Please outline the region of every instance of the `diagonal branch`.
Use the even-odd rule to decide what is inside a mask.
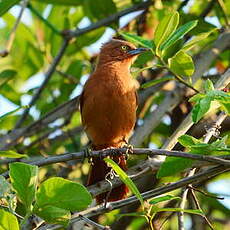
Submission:
[[[133,12],[146,9],[153,3],[152,0],[147,0],[149,1],[142,2],[131,7],[114,14],[110,15],[110,16],[99,21],[85,28],[81,29],[77,29],[73,31],[68,31],[66,35],[66,36],[71,38],[76,37],[91,31],[103,26],[107,26],[116,21],[123,16]]]
[[[182,95],[179,88],[174,91],[174,96],[168,97],[164,107],[160,105],[156,110],[152,112],[146,117],[144,121],[144,125],[137,128],[131,138],[131,143],[135,146],[140,146],[146,137],[150,135],[155,127],[159,124],[163,117],[167,112],[171,111],[172,106],[176,106],[180,101]],[[203,75],[210,65],[221,52],[227,47],[230,42],[230,31],[226,31],[225,33],[221,34],[214,44],[211,49],[200,54],[195,60],[195,67],[196,65],[195,71],[192,77],[193,81],[195,82]],[[164,144],[163,149],[172,149],[176,143],[178,136],[185,134],[192,125],[191,112],[184,120],[178,128],[177,131],[177,136],[173,136]],[[225,88],[229,82],[230,74],[228,70],[224,75],[222,75],[216,84],[216,88],[219,89]],[[164,114],[163,112],[164,109]]]
[[[167,149],[169,150],[173,148],[176,144],[179,137],[184,134],[190,129],[193,124],[192,117],[192,113],[190,112],[183,121],[172,135],[168,140],[162,147],[163,149]],[[230,82],[230,69],[228,69],[215,84],[215,89],[220,90],[226,87]]]
[[[15,38],[16,32],[22,17],[23,13],[26,8],[26,7],[28,4],[29,0],[26,0],[22,1],[21,5],[21,9],[14,25],[10,33],[9,39],[7,41],[5,49],[6,50],[0,51],[0,57],[5,57],[9,55],[7,54],[9,54],[13,44],[13,42]]]
[[[45,115],[44,117],[28,126],[25,128],[16,129],[12,130],[9,134],[4,135],[0,140],[0,149],[3,150],[8,149],[13,146],[17,145],[17,140],[21,140],[30,133],[34,133],[38,131],[42,127],[47,126],[51,122],[64,115],[68,109],[72,108],[76,108],[74,103],[79,99],[75,98],[76,101],[73,99],[64,103]],[[209,52],[214,53],[212,52],[220,53],[227,47],[230,42],[230,32],[227,31],[221,34],[214,44],[212,49],[199,55],[195,62],[196,70],[193,76],[195,80],[204,74],[203,73],[208,69],[209,65],[216,57],[216,55],[209,55]],[[221,77],[219,82],[221,86],[226,85],[228,80],[226,77],[221,84]],[[147,131],[141,131],[145,132],[142,136],[148,136],[153,130]],[[154,120],[150,120],[147,126],[152,126],[153,123],[158,123]],[[171,104],[176,103],[174,98],[170,98]],[[143,139],[136,143],[134,142],[137,147],[141,142],[143,142]],[[137,136],[140,131],[136,130],[134,135]],[[158,118],[160,116],[157,116],[157,120]]]
[[[221,123],[224,121],[227,116],[223,111],[218,117],[215,123],[207,132],[204,138],[204,143],[208,143],[211,138],[216,132],[217,128],[220,127]],[[180,230],[184,230],[184,214],[183,212],[179,212],[178,215],[178,226]],[[182,200],[180,206],[181,209],[184,209],[185,207],[185,205],[189,188],[185,188],[182,194]],[[188,176],[193,176],[195,174],[196,170],[196,168],[193,168],[193,169],[189,171]]]
[[[201,181],[209,179],[221,173],[223,173],[228,171],[230,170],[220,166],[217,167],[214,167],[206,170],[193,176],[185,178],[182,179],[177,182],[148,191],[141,194],[144,199],[149,199],[180,188],[192,183],[203,182]],[[77,222],[81,220],[81,215],[86,217],[89,218],[106,212],[126,206],[140,201],[134,196],[133,196],[126,199],[114,202],[108,203],[108,205],[105,209],[104,205],[100,205],[75,214],[73,216],[71,220],[71,224]],[[48,224],[46,225],[38,228],[38,230],[42,230],[49,229],[51,230],[58,229],[59,225],[52,224]]]
[[[40,95],[48,83],[57,66],[61,59],[68,45],[69,41],[69,39],[65,39],[63,42],[61,47],[57,55],[54,59],[48,70],[45,75],[45,78],[41,85],[36,92],[32,98],[28,106],[30,106],[29,107],[25,109],[22,115],[18,121],[15,126],[15,130],[16,129],[20,128],[22,124],[25,120],[29,113],[30,109],[35,103],[40,96]]]
[[[71,38],[82,35],[98,28],[103,26],[107,26],[117,20],[121,17],[132,12],[140,10],[145,9],[151,5],[152,1],[150,0],[149,1],[143,2],[139,4],[137,4],[131,7],[112,15],[97,22],[85,28],[81,29],[77,29],[73,31],[70,31],[66,32],[64,41],[57,55],[54,59],[53,63],[50,66],[46,74],[45,73],[45,78],[42,84],[36,92],[34,96],[32,98],[27,109],[25,109],[21,117],[16,124],[14,130],[20,128],[22,124],[28,115],[31,108],[35,103],[39,97],[41,93],[46,86],[50,79],[57,66],[63,55],[66,49]]]

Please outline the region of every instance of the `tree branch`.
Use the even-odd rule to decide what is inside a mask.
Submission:
[[[43,159],[36,161],[32,162],[28,162],[28,160],[17,160],[23,162],[27,162],[33,165],[42,166],[48,165],[51,164],[64,162],[72,160],[88,158],[94,157],[98,157],[103,158],[109,156],[115,155],[126,154],[127,150],[127,148],[119,148],[115,149],[108,149],[97,151],[93,151],[89,153],[87,153],[83,151],[75,153],[70,153],[54,156],[48,157],[44,157]],[[133,149],[131,154],[134,155],[147,155],[152,157],[158,155],[168,156],[181,157],[196,160],[202,161],[206,161],[211,163],[224,165],[230,167],[230,157],[229,155],[223,156],[213,156],[205,155],[193,154],[185,152],[177,151],[172,151],[160,149],[137,148],[136,148],[134,149]],[[6,176],[6,173],[4,173],[3,176]]]
[[[211,178],[221,173],[229,171],[230,169],[225,168],[222,166],[217,166],[219,167],[214,167],[206,170],[193,176],[185,178],[182,179],[177,182],[167,185],[148,191],[141,194],[144,199],[149,199],[177,189],[188,185],[188,184],[200,182]],[[116,209],[135,203],[140,201],[134,196],[133,196],[126,199],[114,202],[112,202],[108,203],[107,207],[105,209],[104,205],[100,205],[75,214],[73,216],[70,223],[74,223],[80,221],[81,219],[80,215],[84,216],[88,218]],[[51,230],[58,229],[59,225],[52,224],[48,224],[37,229],[40,230],[44,230],[48,228]]]
[[[171,136],[168,140],[162,147],[163,149],[167,149],[169,150],[173,148],[176,144],[179,137],[183,135],[190,129],[193,124],[192,119],[192,112],[190,112],[179,126],[176,130]],[[215,89],[220,90],[226,87],[230,82],[230,69],[228,69],[215,84]]]
[[[5,149],[10,147],[11,146],[16,144],[15,141],[16,140],[21,137],[20,134],[25,132],[22,130],[18,130],[21,126],[25,119],[29,113],[31,107],[33,106],[43,90],[44,89],[56,68],[64,53],[66,48],[67,48],[69,40],[74,37],[82,35],[98,28],[102,26],[106,26],[112,23],[117,20],[121,17],[132,12],[140,10],[145,9],[151,5],[152,1],[150,0],[149,1],[143,2],[139,4],[137,4],[131,7],[112,15],[88,26],[88,27],[81,29],[77,29],[73,31],[69,31],[65,34],[65,38],[61,48],[60,49],[52,64],[50,66],[46,74],[45,80],[44,81],[31,100],[29,104],[29,108],[25,109],[20,119],[16,124],[15,128],[12,132],[14,133],[11,138],[4,138],[5,140],[7,139],[7,144],[1,143],[1,140],[0,143],[0,149]],[[13,139],[14,143],[10,143],[9,139]],[[16,138],[14,135],[16,132]]]
[[[66,36],[71,38],[76,37],[77,37],[91,31],[101,27],[103,26],[107,26],[112,23],[116,21],[123,16],[136,11],[145,9],[149,7],[152,3],[152,0],[147,0],[149,1],[142,2],[124,10],[117,13],[113,14],[108,17],[101,20],[85,28],[81,29],[77,29],[73,31],[67,31]]]
[[[36,92],[32,98],[28,106],[30,107],[26,108],[18,121],[15,126],[15,130],[16,129],[20,128],[22,124],[25,120],[31,108],[35,103],[44,89],[48,83],[57,66],[61,59],[68,45],[69,41],[69,39],[65,39],[62,44],[60,49],[58,53],[54,59],[48,70],[45,75],[45,78],[41,85]]]
[[[140,146],[146,137],[150,135],[155,127],[161,122],[162,118],[165,114],[165,113],[170,111],[172,106],[175,107],[179,103],[182,96],[180,89],[181,88],[177,88],[174,92],[175,97],[168,97],[165,103],[164,107],[160,105],[156,110],[152,112],[146,117],[142,126],[137,127],[132,137],[130,143],[136,146]],[[196,65],[195,71],[192,77],[193,81],[195,82],[203,75],[210,65],[220,52],[221,52],[227,47],[230,42],[230,31],[226,31],[226,32],[219,36],[219,37],[215,42],[213,46],[210,50],[200,54],[200,57],[195,60],[195,67]],[[173,137],[175,142],[179,136],[184,134],[191,127],[193,123],[191,119],[191,112],[181,124],[178,128],[178,133],[181,129],[181,131],[175,138],[172,136],[168,141]],[[215,85],[217,89],[221,89],[227,86],[229,82],[229,71],[222,75]],[[171,142],[171,146],[166,143],[164,144],[163,149],[172,149],[176,143]]]
[[[13,27],[10,33],[9,39],[7,41],[5,49],[6,50],[0,51],[0,57],[5,57],[9,55],[7,54],[9,54],[13,44],[13,40],[14,41],[17,29],[22,17],[24,11],[29,1],[30,0],[23,0],[21,4],[21,8],[19,14]]]
[[[216,132],[216,131],[221,124],[225,119],[227,116],[223,111],[218,117],[215,123],[207,132],[204,138],[204,143],[208,143],[211,138]],[[183,212],[179,212],[178,215],[178,224],[179,230],[184,230],[184,214]],[[185,188],[182,194],[182,200],[180,206],[181,209],[185,209],[185,205],[189,188]],[[196,168],[194,168],[188,173],[188,177],[194,175],[196,171]]]

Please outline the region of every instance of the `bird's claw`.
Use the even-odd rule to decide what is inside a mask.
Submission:
[[[125,152],[126,161],[128,158],[130,153],[131,155],[133,153],[133,149],[134,149],[133,145],[126,143],[124,147],[127,148]]]

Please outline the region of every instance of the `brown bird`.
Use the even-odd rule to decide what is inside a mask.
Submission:
[[[80,100],[82,122],[87,135],[92,143],[92,150],[100,150],[113,147],[121,147],[127,143],[129,136],[134,127],[136,119],[137,100],[136,93],[137,85],[136,80],[132,79],[130,72],[130,68],[137,55],[147,50],[144,48],[137,48],[132,44],[128,42],[120,40],[112,39],[111,41],[103,45],[100,53],[98,63],[95,70],[86,83],[82,94]],[[106,174],[111,170],[102,159],[96,158],[92,158],[93,162],[90,174],[88,180],[88,186],[105,179]],[[108,201],[114,201],[124,198],[128,190],[124,184],[111,191]],[[127,170],[125,156],[121,155],[112,157],[112,158],[123,170]],[[103,193],[96,197],[97,203],[101,203],[105,200],[107,193]]]

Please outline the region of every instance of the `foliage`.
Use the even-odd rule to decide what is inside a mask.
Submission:
[[[205,143],[191,136],[187,135],[183,135],[177,140],[180,144],[188,149],[190,153],[199,154],[203,154],[203,155],[207,154],[211,155],[230,154],[230,148],[227,148],[226,142],[227,138],[227,135],[226,137],[211,143]],[[161,166],[157,174],[157,175],[160,179],[160,177],[170,176],[177,173],[182,171],[187,168],[191,167],[194,162],[194,160],[176,157],[167,157],[165,161]]]
[[[47,180],[40,184],[39,188],[37,190],[38,182],[38,167],[36,166],[16,162],[18,163],[11,163],[9,172],[12,188],[16,193],[18,198],[25,208],[26,211],[25,218],[27,218],[32,214],[36,214],[45,220],[49,223],[57,223],[67,225],[69,220],[71,216],[70,211],[79,211],[85,209],[92,201],[91,195],[90,195],[85,187],[78,183],[72,182],[68,180],[58,177],[54,177]],[[8,185],[6,181],[2,180],[2,185],[7,185],[4,193],[11,193],[11,189]],[[22,223],[23,223],[27,220],[24,219]]]
[[[135,195],[139,200],[143,208],[144,206],[144,202],[142,197],[139,191],[136,186],[133,182],[128,176],[114,161],[110,159],[107,158],[103,160],[106,161],[104,162],[109,163],[109,164],[112,168],[118,175],[123,182],[124,183],[129,187],[129,188]]]
[[[145,0],[55,0],[30,0],[17,27],[18,10],[21,8],[18,0],[2,0],[0,4],[0,135],[0,171],[5,176],[0,176],[0,229],[15,230],[22,228],[32,215],[37,215],[45,222],[67,226],[73,212],[87,209],[92,201],[90,193],[84,186],[89,169],[89,162],[76,160],[56,164],[44,165],[38,169],[38,166],[15,161],[32,162],[52,156],[58,156],[63,153],[80,152],[87,144],[87,139],[81,127],[80,113],[73,102],[81,92],[84,83],[95,67],[97,54],[102,43],[109,39],[109,35],[132,42],[138,47],[148,47],[149,51],[139,56],[133,65],[132,74],[140,82],[140,104],[137,116],[138,121],[133,134],[141,135],[152,125],[148,123],[155,111],[159,112],[149,133],[145,133],[138,147],[148,148],[153,146],[159,148],[172,139],[173,134],[191,110],[192,120],[189,136],[182,131],[175,149],[195,154],[216,156],[229,155],[229,119],[225,120],[221,130],[217,126],[217,137],[213,137],[209,143],[204,143],[203,138],[206,131],[220,112],[230,113],[230,95],[227,88],[221,87],[216,88],[216,83],[223,75],[229,66],[229,58],[230,52],[223,40],[218,41],[229,26],[230,1],[224,0],[212,1],[184,1],[180,0],[168,1],[153,1],[146,11],[139,11],[139,16],[127,17],[134,5],[138,10],[147,8]],[[225,201],[221,202],[217,199],[202,195],[198,196],[201,208],[193,207],[193,202],[188,199],[188,205],[183,209],[178,208],[182,201],[179,190],[143,201],[143,192],[172,181],[180,180],[184,174],[196,161],[187,158],[167,157],[157,173],[158,181],[157,185],[145,175],[135,182],[109,158],[104,159],[141,203],[142,209],[133,209],[128,206],[125,214],[122,208],[115,213],[107,211],[99,220],[100,224],[112,225],[121,218],[127,217],[130,221],[122,223],[124,228],[129,230],[152,228],[156,220],[164,224],[163,229],[170,229],[178,224],[172,216],[166,218],[160,212],[183,212],[187,215],[196,215],[190,220],[193,226],[197,215],[203,217],[208,214],[211,219],[220,219],[214,226],[217,230],[227,228],[229,207]],[[225,173],[218,177],[209,179],[198,186],[201,191],[209,190],[209,186],[216,180],[220,187],[223,180],[229,181],[229,174]],[[129,167],[138,165],[142,160],[146,160],[145,156],[131,156],[128,161]],[[57,57],[64,41],[72,36],[61,56]],[[219,54],[205,56],[214,45]],[[17,124],[23,113],[27,108],[29,112],[20,125]],[[38,92],[40,92],[31,107],[27,106]],[[162,108],[162,104],[166,106],[166,99],[171,100],[169,108]],[[113,16],[122,11],[126,18]],[[9,169],[9,179],[5,179],[7,169]],[[121,26],[125,20],[129,23],[125,26]],[[138,4],[146,5],[138,8]],[[204,222],[204,229],[208,225]],[[208,64],[207,59],[212,60]],[[44,87],[39,87],[44,83]]]
[[[211,105],[211,102],[214,101],[218,102],[222,108],[222,109],[226,111],[226,113],[230,113],[230,94],[219,90],[215,90],[212,82],[208,79],[205,83],[204,87],[205,89],[205,94],[200,93],[198,94],[197,94],[191,98],[190,99],[191,102],[195,102],[195,106],[193,108],[192,112],[192,116],[193,122],[197,123],[209,110]]]

